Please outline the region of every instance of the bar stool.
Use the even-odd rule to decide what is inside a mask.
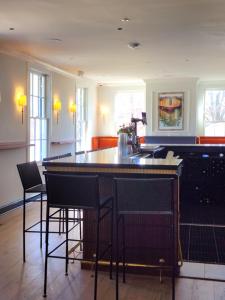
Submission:
[[[17,167],[23,188],[23,261],[26,262],[26,240],[25,233],[40,233],[40,248],[42,248],[42,241],[43,243],[42,234],[46,232],[43,229],[43,222],[46,222],[43,218],[43,202],[46,201],[43,197],[46,193],[46,187],[43,183],[40,174],[36,161],[32,161],[34,162],[30,162],[19,164],[17,164]],[[30,202],[40,202],[40,216],[39,220],[27,228],[26,227],[26,203]],[[52,217],[59,213],[59,217],[55,217],[55,221],[59,222],[59,232],[55,231],[52,233],[61,233],[61,222],[63,219],[61,215],[61,211],[55,211],[52,215]],[[26,199],[26,194],[36,194],[36,196],[40,196],[40,198],[38,197]],[[63,154],[63,157],[70,156],[72,153]],[[33,228],[38,225],[40,223],[40,230]],[[60,158],[58,156],[54,158]],[[80,230],[81,233],[81,227]]]
[[[171,240],[170,242],[171,246],[171,267],[172,277],[171,275],[172,283],[172,299],[175,300],[175,255],[176,251],[175,240],[175,228],[174,205],[173,197],[174,191],[174,179],[160,178],[153,178],[149,179],[141,178],[114,178],[115,203],[116,225],[116,300],[120,299],[119,298],[119,230],[119,224],[122,219],[122,254],[123,276],[123,282],[125,282],[126,251],[125,236],[125,232],[126,228],[124,219],[126,215],[148,214],[149,215],[166,215],[170,216],[170,224],[169,224]]]
[[[68,223],[70,219],[68,211],[70,209],[95,210],[96,215],[95,260],[94,258],[95,266],[94,299],[97,300],[98,264],[99,260],[108,252],[110,251],[110,278],[112,278],[113,254],[112,252],[113,248],[113,197],[111,196],[101,198],[99,188],[99,176],[65,174],[59,173],[46,173],[45,176],[46,180],[47,194],[48,199],[47,203],[46,222],[46,246],[45,261],[44,284],[44,292],[43,296],[46,297],[47,287],[47,273],[48,259],[49,257],[65,259],[65,275],[68,275],[68,264],[69,260],[82,260],[82,258],[74,257],[69,257],[68,253],[69,251],[68,246],[68,242],[74,242],[77,244],[84,243],[88,243],[88,241],[77,239],[70,239],[68,235]],[[66,215],[66,239],[49,252],[48,246],[49,236],[49,221],[50,217],[49,212],[50,208],[56,208],[65,209]],[[100,254],[100,222],[109,214],[111,223],[110,230],[110,240],[104,248],[105,248]],[[54,251],[65,244],[65,256],[54,255]]]
[[[64,225],[65,221],[65,211],[62,209],[60,209],[59,212],[59,233],[60,235],[62,231],[64,233],[65,231]],[[51,156],[43,158],[43,162],[59,159],[69,157],[73,155],[71,154],[73,153],[69,152],[67,153],[66,153],[54,156]],[[80,217],[81,215],[81,211],[79,210],[74,210],[74,219],[76,218],[75,216],[76,212]],[[82,234],[82,229],[80,225],[80,237]],[[62,230],[61,229],[62,226]]]
[[[46,188],[45,184],[42,183],[42,181],[36,161],[32,161],[34,162],[30,162],[19,164],[17,164],[17,168],[19,173],[23,188],[23,260],[25,263],[26,259],[26,253],[25,234],[26,232],[39,233],[40,233],[40,248],[42,248],[43,218],[43,195],[46,194]],[[26,227],[26,203],[29,202],[40,202],[40,220],[34,224],[27,228]],[[26,194],[30,194],[28,193],[36,194],[40,195],[40,200],[37,198],[26,199]],[[40,230],[33,230],[33,226],[34,227],[39,224],[40,224]]]

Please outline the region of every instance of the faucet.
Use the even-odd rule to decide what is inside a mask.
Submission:
[[[145,126],[147,124],[146,115],[146,113],[144,112],[142,112],[142,117],[141,119],[132,117],[131,119],[132,129],[133,127],[132,136],[132,147],[133,153],[135,153],[139,152],[140,148],[139,140],[137,134],[137,124],[138,122],[142,122]]]

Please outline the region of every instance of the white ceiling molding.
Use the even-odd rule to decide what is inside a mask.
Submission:
[[[20,59],[29,63],[31,66],[39,65],[45,68],[44,69],[58,73],[68,77],[71,78],[77,79],[79,76],[68,72],[52,65],[42,61],[38,59],[28,55],[17,52],[17,51],[0,49],[0,53],[5,55],[9,55]],[[38,66],[37,67],[38,70]]]

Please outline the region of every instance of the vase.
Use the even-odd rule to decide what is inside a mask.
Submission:
[[[128,134],[126,133],[120,133],[118,139],[118,149],[119,155],[123,156],[127,156],[128,154]]]

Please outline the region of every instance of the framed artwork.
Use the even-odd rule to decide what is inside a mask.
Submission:
[[[170,92],[166,93],[159,93],[158,96],[158,129],[161,130],[183,130],[184,120],[184,92]]]

